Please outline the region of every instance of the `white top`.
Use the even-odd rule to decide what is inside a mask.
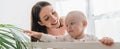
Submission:
[[[85,34],[86,35],[82,38],[81,39],[77,39],[77,40],[72,38],[67,32],[66,35],[58,36],[54,36],[46,34],[42,34],[40,41],[41,39],[41,41],[50,42],[93,42],[98,41],[97,37],[93,36],[95,35]]]
[[[86,42],[84,43],[89,42],[93,42],[98,41],[97,37],[93,35],[87,34],[85,34],[85,36],[83,38],[79,39],[76,40],[75,38],[73,42]]]

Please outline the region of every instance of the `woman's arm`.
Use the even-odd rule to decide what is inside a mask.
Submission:
[[[28,35],[36,38],[42,40],[40,41],[51,42],[57,42],[68,41],[72,41],[70,36],[68,35],[55,36],[53,36],[51,35],[38,32],[36,32],[28,30],[24,30],[24,32]]]

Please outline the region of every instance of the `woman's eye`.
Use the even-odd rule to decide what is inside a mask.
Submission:
[[[44,20],[46,21],[50,18],[48,17]]]
[[[53,16],[55,13],[56,12],[52,12]]]

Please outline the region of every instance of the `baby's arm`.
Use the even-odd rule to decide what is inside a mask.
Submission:
[[[109,37],[103,37],[102,39],[98,39],[96,36],[92,35],[89,37],[88,38],[92,40],[90,41],[98,41],[103,44],[107,46],[112,46],[114,43],[113,39]],[[91,37],[92,38],[90,38],[90,37]]]
[[[114,40],[112,38],[108,37],[103,37],[103,38],[99,40],[102,44],[109,46],[112,46],[114,44]]]

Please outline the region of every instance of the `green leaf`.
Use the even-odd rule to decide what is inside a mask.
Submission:
[[[0,47],[4,48],[9,49],[9,46],[8,45],[4,45],[6,44],[4,43],[1,41],[0,40],[0,45],[3,45]]]
[[[0,24],[0,28],[1,27],[9,26],[10,27],[15,25],[9,24]]]
[[[23,32],[23,29],[13,26],[15,25],[7,24],[0,24],[0,46],[1,48],[0,49],[3,48],[1,49],[7,48],[5,49],[9,49],[9,46],[14,48],[15,49],[27,49],[27,46],[29,46],[29,43],[28,45],[23,41],[27,39],[28,41],[28,36],[27,38]],[[14,45],[13,42],[10,42],[9,39],[14,41]],[[21,36],[18,35],[23,35]]]
[[[2,35],[5,39],[6,38],[10,39],[15,40],[13,36],[12,38],[11,36],[4,33],[1,33],[0,31],[1,37]]]
[[[9,28],[8,28],[15,38],[16,40],[16,44],[17,48],[18,48],[22,49],[22,45],[25,49],[27,49],[25,44],[24,44],[20,38],[21,37],[18,37],[15,33],[14,31],[13,33],[13,30]]]
[[[15,44],[7,40],[2,37],[0,37],[0,41],[3,41],[2,44],[3,42],[13,47],[13,48],[17,48],[12,44]]]

